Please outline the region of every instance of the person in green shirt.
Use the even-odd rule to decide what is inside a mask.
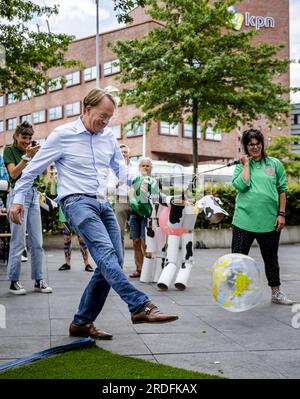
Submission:
[[[8,279],[11,282],[9,292],[16,295],[22,295],[26,294],[26,290],[19,282],[22,254],[24,250],[24,238],[27,230],[31,257],[31,277],[35,282],[33,290],[44,293],[52,293],[52,288],[48,286],[43,277],[44,252],[42,246],[42,229],[40,209],[37,187],[37,180],[26,195],[24,205],[25,210],[24,217],[24,222],[21,224],[16,224],[10,221],[10,227],[11,235],[8,264]],[[14,189],[16,181],[20,178],[24,169],[40,148],[39,143],[34,143],[32,139],[34,132],[32,126],[29,122],[25,121],[17,126],[13,136],[13,145],[9,145],[4,148],[3,159],[8,172],[11,189],[7,198],[7,213],[8,215],[14,199]]]
[[[151,216],[152,211],[152,207],[148,199],[148,189],[153,196],[155,190],[155,186],[157,186],[157,197],[158,195],[158,186],[155,179],[151,177],[152,169],[152,160],[148,157],[140,158],[139,167],[140,176],[138,176],[132,181],[132,185],[129,191],[131,214],[129,221],[130,231],[130,237],[133,241],[134,256],[136,268],[136,270],[128,276],[132,278],[139,278],[141,274],[144,258],[150,256],[146,251],[146,243],[145,230],[147,226],[147,218]]]
[[[256,129],[250,129],[243,132],[241,140],[245,154],[241,157],[240,162],[236,167],[232,180],[233,186],[237,189],[238,193],[236,199],[235,210],[232,223],[233,227],[232,246],[232,253],[248,254],[255,238],[257,240],[265,265],[265,271],[269,286],[271,287],[271,302],[278,304],[291,305],[295,302],[291,300],[280,290],[280,276],[278,258],[278,253],[280,234],[285,224],[286,193],[287,187],[286,177],[284,168],[281,162],[277,159],[266,155],[264,145],[264,137],[261,131]]]

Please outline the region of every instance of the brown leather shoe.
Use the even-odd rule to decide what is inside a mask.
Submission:
[[[162,313],[155,304],[151,303],[150,303],[141,311],[138,313],[133,314],[131,318],[133,324],[142,323],[163,323],[170,322],[174,321],[178,319],[178,316],[174,315],[166,314]]]
[[[69,331],[70,336],[86,337],[90,337],[94,339],[105,340],[110,340],[114,337],[111,334],[100,330],[97,330],[92,322],[84,325],[78,326],[72,323],[70,324]]]

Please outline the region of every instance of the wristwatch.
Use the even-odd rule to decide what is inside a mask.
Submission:
[[[30,162],[28,161],[32,161],[30,160],[33,159],[25,154],[21,157],[22,160]]]

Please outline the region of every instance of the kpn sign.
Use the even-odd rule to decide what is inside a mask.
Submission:
[[[237,8],[233,6],[229,6],[228,10],[234,13],[233,21],[235,30],[240,30],[243,24],[243,22],[246,27],[252,27],[258,30],[262,28],[275,28],[275,19],[271,17],[256,16],[252,15],[248,12],[246,12],[243,14],[238,12]]]

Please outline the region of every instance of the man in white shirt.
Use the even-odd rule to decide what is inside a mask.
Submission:
[[[43,146],[24,170],[15,187],[15,195],[10,211],[10,217],[13,222],[19,224],[23,222],[24,216],[24,198],[26,193],[30,188],[35,177],[40,174],[50,164],[54,161],[58,174],[58,195],[56,199],[62,205],[65,217],[76,233],[83,238],[97,266],[93,275],[82,296],[78,310],[69,328],[70,336],[89,336],[95,339],[112,339],[112,335],[96,329],[93,323],[101,311],[111,286],[128,305],[133,323],[171,322],[178,319],[178,316],[162,313],[145,294],[133,286],[128,280],[121,267],[123,260],[123,254],[120,236],[120,230],[110,203],[105,197],[109,167],[113,169],[119,180],[124,184],[129,184],[125,162],[113,133],[107,126],[113,115],[116,105],[114,98],[108,93],[100,89],[92,89],[84,99],[84,113],[77,121],[71,122],[56,128],[47,139]]]

